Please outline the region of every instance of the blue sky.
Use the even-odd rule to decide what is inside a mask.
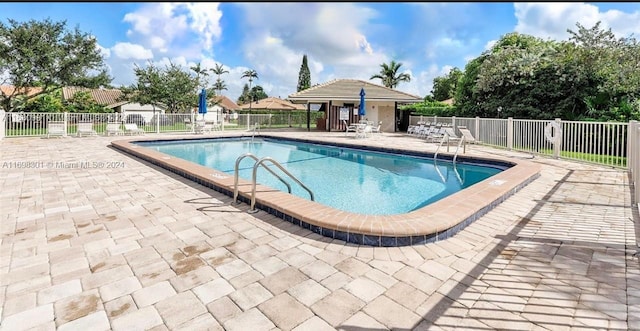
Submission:
[[[22,21],[50,18],[55,21],[66,20],[69,28],[77,27],[96,36],[116,86],[134,83],[133,64],[144,65],[150,61],[162,65],[170,61],[187,67],[199,61],[205,67],[213,67],[215,63],[222,63],[230,73],[222,76],[229,88],[222,93],[236,100],[247,80],[240,77],[247,68],[256,70],[260,78],[256,81],[269,95],[284,98],[295,92],[302,56],[306,53],[309,60],[312,84],[321,83],[337,78],[351,78],[367,80],[379,71],[381,63],[393,60],[403,63],[401,70],[411,75],[411,82],[400,84],[397,89],[423,97],[431,92],[434,77],[446,74],[453,66],[463,69],[467,61],[478,56],[504,34],[515,31],[547,39],[564,40],[568,38],[567,29],[575,30],[577,22],[589,28],[598,21],[619,36],[640,36],[640,3],[364,3],[136,3],[0,3],[0,20],[6,24],[9,18]]]

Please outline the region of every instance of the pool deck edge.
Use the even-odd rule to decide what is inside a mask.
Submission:
[[[402,246],[427,243],[445,239],[454,235],[540,176],[541,166],[530,161],[496,156],[490,159],[513,164],[513,166],[470,187],[417,210],[402,215],[367,215],[340,211],[330,207],[260,185],[256,186],[256,207],[285,220],[322,235],[356,244],[362,244],[374,246]],[[134,144],[139,141],[150,141],[173,140],[177,138],[153,139],[139,136],[110,142],[114,148],[139,158],[229,196],[233,196],[234,188],[234,178],[226,173],[174,157]],[[239,178],[239,200],[249,203],[251,194],[251,183]],[[318,139],[309,141],[321,143]]]

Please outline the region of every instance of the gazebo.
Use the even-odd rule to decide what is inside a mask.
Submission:
[[[398,105],[423,102],[421,97],[361,80],[351,79],[336,79],[290,95],[287,100],[299,104],[306,104],[307,111],[325,111],[326,131],[345,131],[343,120],[349,123],[362,119],[357,115],[360,102],[360,92],[363,88],[365,92],[365,112],[364,119],[376,122],[382,122],[382,131],[389,132],[397,132],[404,122],[408,123],[408,115],[398,109]]]

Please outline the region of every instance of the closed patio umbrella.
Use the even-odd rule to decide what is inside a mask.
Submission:
[[[364,88],[361,88],[360,95],[360,102],[358,111],[358,115],[361,116],[365,116],[365,93]]]
[[[199,95],[198,113],[203,115],[203,120],[204,118],[204,116],[207,112],[206,89],[205,91],[204,87]]]

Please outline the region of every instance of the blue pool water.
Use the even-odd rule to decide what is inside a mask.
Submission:
[[[157,142],[138,142],[139,145],[233,175],[236,159],[244,153],[251,153],[260,158],[268,156],[276,160],[314,192],[315,201],[337,209],[358,213],[376,215],[402,214],[423,207],[485,179],[503,170],[496,166],[483,166],[458,162],[454,168],[453,163],[439,160],[435,164],[432,158],[427,158],[371,151],[269,138],[251,140],[246,138],[225,138],[204,140]],[[259,169],[257,175],[258,183],[287,192],[287,187],[279,180],[263,169]],[[246,157],[240,164],[239,177],[251,181],[254,160]],[[309,193],[290,179],[293,194],[309,200]],[[282,173],[274,166],[269,166],[277,173]]]

